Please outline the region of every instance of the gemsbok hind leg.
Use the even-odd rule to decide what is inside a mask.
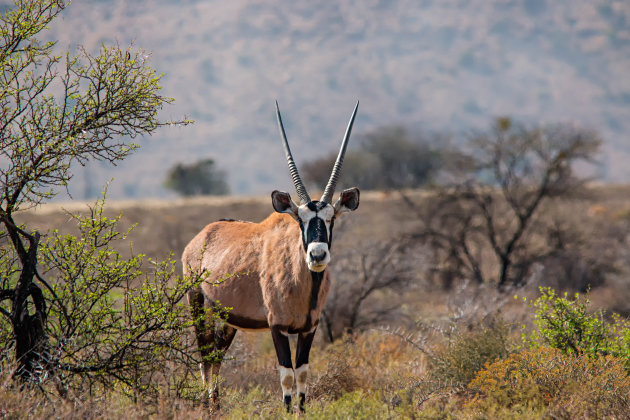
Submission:
[[[211,404],[215,409],[219,409],[219,374],[222,361],[236,333],[235,329],[226,324],[219,326],[214,325],[209,327],[207,333],[202,335],[202,339],[198,341],[199,346],[202,359],[202,376],[204,383],[207,388]]]
[[[299,408],[301,412],[305,412],[306,388],[306,383],[308,375],[308,364],[310,351],[315,334],[315,330],[305,333],[299,333],[296,352],[296,365],[295,372],[297,384],[297,389],[299,400]]]
[[[222,360],[232,341],[236,333],[235,329],[226,324],[217,325],[211,310],[204,307],[204,297],[200,290],[193,290],[188,293],[188,297],[196,335],[198,347],[201,357],[200,369],[203,382],[207,390],[208,395],[211,404],[214,409],[219,409],[219,373]]]

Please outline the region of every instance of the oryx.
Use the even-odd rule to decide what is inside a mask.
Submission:
[[[213,404],[217,404],[218,396],[216,376],[219,372],[222,356],[231,344],[237,329],[250,330],[263,330],[270,329],[278,360],[283,397],[287,410],[291,410],[291,395],[293,384],[296,378],[300,410],[304,410],[309,354],[322,309],[330,287],[330,276],[327,269],[329,261],[334,221],[342,213],[355,210],[359,205],[359,189],[355,187],[343,191],[337,201],[332,200],[359,103],[357,102],[349,122],[328,183],[320,200],[311,200],[299,175],[289,147],[277,102],[276,115],[291,176],[300,200],[297,205],[286,192],[272,191],[271,198],[275,212],[260,223],[224,220],[209,224],[186,245],[182,258],[184,273],[191,276],[207,275],[200,287],[190,291],[188,297],[194,319],[198,345],[203,359],[201,371]],[[202,315],[220,306],[231,308],[225,322],[215,322],[212,317]],[[298,334],[295,367],[294,371],[288,334]]]

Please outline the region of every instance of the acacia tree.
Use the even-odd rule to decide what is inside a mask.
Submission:
[[[578,192],[588,178],[577,175],[573,167],[578,161],[592,162],[598,152],[601,141],[595,133],[564,125],[532,127],[514,123],[508,118],[498,118],[490,131],[473,137],[468,162],[474,162],[473,171],[457,174],[458,182],[438,190],[435,197],[422,206],[407,200],[417,211],[423,227],[408,237],[430,244],[438,261],[434,269],[447,287],[458,279],[470,279],[480,283],[494,283],[500,288],[510,285],[517,285],[523,282],[533,264],[551,255],[559,249],[553,238],[564,234],[558,225],[542,217],[545,204],[556,198],[567,198]]]
[[[90,347],[85,344],[68,356],[69,343],[76,344],[78,331],[89,331],[78,327],[87,319],[97,319],[91,311],[110,296],[113,288],[123,286],[124,282],[138,277],[139,264],[138,260],[122,261],[120,255],[110,253],[109,242],[117,237],[110,221],[99,216],[82,222],[83,234],[79,239],[59,238],[40,243],[41,234],[15,222],[16,213],[50,198],[67,185],[72,176],[71,165],[93,159],[116,163],[137,147],[127,139],[152,133],[164,124],[182,124],[188,121],[161,121],[157,112],[173,99],[160,95],[160,77],[148,64],[145,52],[132,48],[102,47],[97,56],[82,49],[75,55],[54,55],[55,42],[42,42],[37,38],[67,5],[63,0],[18,0],[0,18],[0,60],[3,70],[0,80],[0,197],[0,313],[9,323],[11,345],[17,365],[16,377],[26,380],[38,380],[42,370],[52,371],[64,367],[75,372],[103,372],[108,367],[103,363],[89,362],[85,357]],[[118,367],[125,366],[133,346],[123,346],[119,352],[112,345],[112,329],[102,346],[95,351],[93,360],[108,360]],[[135,339],[148,339],[148,332],[162,328],[159,324],[133,330]],[[111,326],[126,328],[119,315],[112,315]],[[169,302],[181,298],[183,291],[177,288],[173,293],[167,293]],[[47,266],[41,271],[38,264],[39,255],[44,254]],[[154,305],[160,302],[155,283],[146,290],[154,290]],[[86,301],[87,312],[80,312],[75,302]],[[79,294],[81,282],[89,284],[86,295]],[[73,318],[75,309],[83,318]],[[47,279],[46,275],[55,276],[55,281]]]

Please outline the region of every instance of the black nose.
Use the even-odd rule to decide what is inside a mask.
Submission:
[[[326,255],[326,253],[324,252],[317,254],[312,253],[314,252],[310,252],[310,256],[312,260],[312,261],[317,262],[323,261],[325,259]]]

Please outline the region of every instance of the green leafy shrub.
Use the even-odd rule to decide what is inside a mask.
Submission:
[[[190,372],[198,363],[197,349],[189,328],[192,322],[185,298],[187,291],[204,279],[178,276],[174,260],[154,261],[142,255],[124,256],[114,248],[116,242],[125,240],[129,232],[121,233],[117,228],[120,216],[109,218],[104,215],[105,194],[85,215],[69,214],[77,224],[78,235],[63,235],[54,230],[38,246],[40,268],[39,281],[46,286],[42,293],[48,303],[43,362],[38,368],[43,372],[38,379],[39,387],[55,389],[61,396],[106,393],[115,391],[136,399],[148,397],[152,399],[170,392],[185,399],[197,399],[202,393],[198,382]],[[12,338],[7,327],[0,336],[0,348],[8,349],[0,353],[0,370],[13,369],[14,360],[10,351],[13,345]],[[228,309],[216,312],[217,317],[225,317]]]
[[[117,225],[121,217],[109,218],[103,214],[104,196],[85,216],[71,215],[77,223],[79,235],[61,235],[55,230],[40,246],[40,259],[42,266],[42,277],[50,279],[49,299],[51,303],[47,330],[49,353],[48,368],[66,388],[91,389],[99,385],[109,388],[113,385],[130,394],[158,392],[157,383],[165,384],[174,379],[172,375],[178,366],[195,365],[194,348],[185,328],[191,325],[189,312],[183,300],[188,290],[202,280],[198,278],[183,278],[175,274],[175,262],[171,260],[161,261],[146,260],[144,255],[123,256],[113,248],[113,242],[126,239],[127,234],[118,232]],[[157,381],[158,376],[167,381]]]
[[[541,296],[532,303],[535,309],[534,322],[536,329],[529,336],[525,335],[524,340],[528,346],[537,347],[545,344],[558,349],[567,354],[584,354],[594,357],[601,355],[612,355],[620,358],[624,361],[626,368],[630,368],[630,324],[615,313],[608,321],[603,310],[588,314],[589,299],[576,294],[573,299],[569,299],[566,293],[562,296],[557,296],[554,290],[550,288],[540,288]]]
[[[160,110],[174,99],[161,95],[160,77],[148,62],[148,55],[142,50],[103,45],[95,56],[80,46],[77,54],[55,52],[56,41],[43,33],[70,3],[63,0],[19,0],[0,7],[0,63],[4,71],[0,84],[0,238],[0,317],[7,324],[0,326],[0,370],[11,369],[15,380],[37,386],[52,378],[63,395],[75,384],[78,389],[92,391],[93,378],[104,379],[99,383],[109,389],[114,385],[133,387],[138,383],[153,384],[156,370],[144,368],[162,359],[153,355],[180,355],[180,309],[176,306],[190,284],[187,279],[173,277],[173,262],[158,263],[153,271],[141,266],[141,257],[126,259],[107,246],[120,235],[113,230],[116,222],[102,217],[79,220],[80,237],[63,237],[53,234],[54,238],[42,243],[42,234],[16,222],[17,212],[41,204],[68,186],[72,176],[71,166],[95,160],[116,164],[139,146],[129,141],[137,136],[151,134],[161,126],[186,124],[191,121],[165,121],[158,117]],[[90,378],[87,383],[73,383],[76,377]]]

